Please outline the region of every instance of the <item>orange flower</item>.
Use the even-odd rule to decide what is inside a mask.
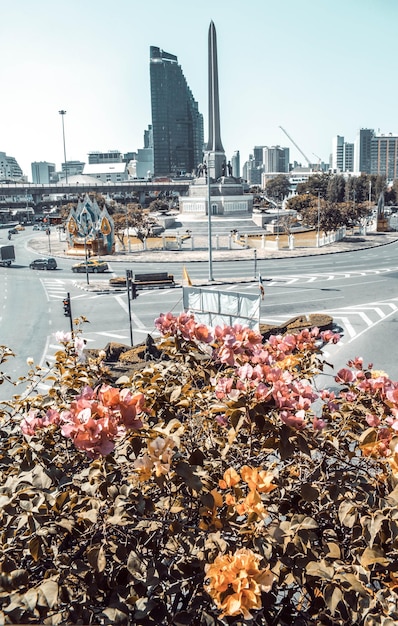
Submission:
[[[250,490],[253,491],[257,491],[260,493],[269,493],[278,486],[271,484],[273,479],[275,478],[273,474],[264,470],[260,470],[257,468],[252,468],[248,466],[243,466],[240,473],[243,481],[247,483]]]
[[[225,499],[225,503],[229,506],[235,506],[236,504],[236,497],[231,494],[226,494]]]
[[[253,618],[251,611],[261,609],[261,593],[271,591],[274,577],[270,569],[260,569],[259,564],[262,557],[249,549],[239,549],[234,554],[219,555],[212,564],[205,567],[206,574],[209,581],[205,588],[215,603],[218,609],[222,611],[220,617],[242,615],[246,621]]]
[[[134,469],[138,472],[139,479],[142,483],[150,479],[152,474],[153,463],[149,456],[146,454],[140,458],[135,460],[133,464]]]
[[[224,472],[224,476],[223,479],[219,480],[219,485],[221,489],[226,489],[232,487],[233,487],[240,482],[240,478],[238,473],[237,473],[235,469],[231,468],[229,468]]]
[[[157,478],[158,477],[165,475],[170,471],[174,450],[177,446],[176,442],[171,436],[164,439],[160,437],[157,437],[153,440],[148,442],[147,446],[148,452],[142,457],[135,460],[133,464],[134,469],[138,471],[140,480],[143,481],[149,480],[153,471]]]
[[[259,493],[256,491],[250,491],[249,493],[243,501],[235,507],[238,514],[240,515],[253,513],[261,517],[266,512],[263,504],[260,497]]]

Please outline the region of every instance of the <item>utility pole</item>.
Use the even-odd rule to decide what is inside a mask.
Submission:
[[[126,270],[126,282],[127,292],[128,308],[129,318],[130,340],[130,345],[133,346],[133,335],[131,315],[131,300],[137,299],[137,287],[133,279],[133,274],[132,270]]]
[[[65,137],[64,124],[64,117],[66,113],[66,110],[60,110],[59,113],[61,115],[62,121],[63,144],[64,157],[65,167],[65,181],[67,185],[68,183],[68,171],[66,157]]]

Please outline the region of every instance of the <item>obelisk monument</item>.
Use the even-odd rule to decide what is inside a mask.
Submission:
[[[244,192],[243,185],[240,178],[233,178],[231,165],[226,159],[221,139],[220,124],[218,71],[216,29],[213,21],[211,21],[208,36],[208,109],[209,121],[208,140],[204,153],[203,163],[198,164],[196,175],[189,187],[187,196],[179,196],[180,213],[202,216],[211,214],[215,216],[233,216],[239,214],[247,215],[252,213],[253,201],[253,196]]]
[[[226,174],[225,169],[226,162],[224,149],[221,141],[220,126],[219,96],[218,75],[217,46],[216,30],[213,21],[211,21],[208,34],[208,125],[208,142],[206,148],[206,163],[208,170],[211,179],[216,180],[221,176]]]

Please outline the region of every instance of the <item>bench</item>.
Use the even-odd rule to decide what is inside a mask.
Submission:
[[[156,288],[175,287],[174,276],[165,272],[155,272],[157,273],[152,273],[134,274],[133,283],[137,289],[150,288]]]

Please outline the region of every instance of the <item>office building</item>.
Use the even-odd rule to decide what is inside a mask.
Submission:
[[[359,130],[358,134],[355,140],[355,151],[354,149],[355,159],[354,168],[355,172],[369,174],[371,173],[371,141],[374,135],[374,129],[363,129],[365,128]]]
[[[387,181],[392,181],[398,177],[398,136],[391,133],[389,134],[375,134],[371,140],[371,174],[385,176]]]
[[[56,174],[55,164],[47,162],[34,162],[31,164],[32,176],[32,182],[36,184],[47,184],[58,181],[58,177]]]
[[[0,181],[13,180],[20,180],[23,178],[23,174],[22,170],[14,157],[7,156],[5,152],[0,152]]]
[[[354,143],[350,143],[346,142],[344,144],[344,171],[347,172],[354,172]]]
[[[88,164],[98,164],[117,163],[121,163],[123,159],[122,158],[122,153],[117,150],[112,150],[105,152],[95,151],[88,153]]]
[[[331,166],[333,173],[354,172],[355,170],[354,143],[345,142],[343,136],[338,135],[332,139],[332,145]]]
[[[232,170],[232,176],[236,178],[240,178],[240,154],[239,150],[238,150],[233,153],[231,160]]]
[[[197,165],[203,161],[203,146],[204,140],[203,117],[187,83],[176,56],[154,46],[150,46],[150,77],[154,168],[154,176],[175,176],[196,171]]]
[[[116,183],[128,180],[129,176],[127,163],[121,162],[111,162],[109,163],[102,163],[98,164],[94,163],[85,164],[83,171],[83,175],[92,177],[103,182],[111,182]]]
[[[64,179],[82,174],[85,164],[86,163],[75,160],[71,160],[61,164],[61,172],[59,175],[59,180]]]
[[[332,168],[333,172],[344,172],[344,137],[338,135],[332,139]]]
[[[290,153],[289,148],[277,146],[271,147],[264,147],[263,152],[263,169],[264,173],[289,173],[289,163]]]
[[[261,180],[264,167],[263,166],[263,151],[266,146],[255,146],[253,150],[253,154],[250,154],[248,161],[245,162],[243,168],[243,177],[249,185],[256,186],[261,186]]]

